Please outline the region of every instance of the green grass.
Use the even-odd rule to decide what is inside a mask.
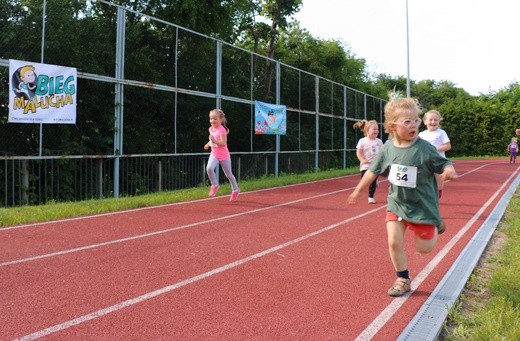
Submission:
[[[496,262],[496,268],[492,272],[489,280],[485,280],[479,275],[478,271],[474,273],[467,285],[487,294],[483,296],[471,297],[462,297],[461,300],[470,300],[471,313],[461,313],[462,302],[458,303],[450,313],[449,321],[444,340],[464,340],[491,341],[496,340],[513,341],[520,340],[520,287],[520,191],[517,190],[510,203],[503,219],[497,229],[506,234],[506,242],[502,250],[489,261]]]
[[[53,202],[37,206],[22,206],[10,208],[0,208],[0,227],[31,223],[48,221],[66,218],[112,212],[121,210],[139,208],[206,198],[209,187],[198,187],[190,189],[164,192],[131,197],[99,199],[77,202],[67,202],[61,203]],[[301,174],[296,174],[264,177],[259,179],[239,182],[240,187],[242,192],[312,181],[359,173],[359,167],[353,167],[343,170],[339,169]],[[226,183],[219,191],[220,195],[231,193],[230,185]]]

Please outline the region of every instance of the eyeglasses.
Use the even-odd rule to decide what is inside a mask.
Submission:
[[[407,128],[413,125],[417,125],[418,126],[422,122],[421,119],[418,118],[413,120],[408,119],[400,122],[396,121],[393,121],[393,123],[403,126]]]

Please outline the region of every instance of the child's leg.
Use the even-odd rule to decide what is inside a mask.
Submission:
[[[406,227],[404,221],[387,221],[387,234],[390,257],[396,272],[407,270],[407,260],[405,250],[405,237]]]
[[[377,186],[377,176],[376,178],[371,184],[369,187],[369,198],[374,198],[375,193]]]
[[[405,242],[405,237],[406,227],[404,221],[394,220],[387,220],[387,225],[388,241],[390,256],[396,272],[396,279],[393,285],[388,290],[388,295],[395,297],[402,296],[411,290],[411,280],[407,266],[407,260],[404,246]]]
[[[218,178],[216,174],[215,170],[219,163],[218,159],[214,156],[210,155],[206,169],[207,171],[208,177],[212,186],[218,186],[219,184]]]
[[[432,239],[428,239],[428,240],[420,238],[416,233],[415,238],[415,242],[416,250],[421,253],[428,253],[432,251],[435,246],[437,242],[438,237],[437,228],[435,228],[435,235]]]
[[[232,191],[235,192],[239,191],[239,188],[235,177],[232,172],[231,162],[231,158],[226,160],[220,162],[220,163],[225,175],[229,181],[232,187]]]

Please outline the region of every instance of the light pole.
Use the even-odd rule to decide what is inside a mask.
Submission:
[[[407,77],[406,88],[407,97],[411,97],[410,84],[410,66],[409,45],[409,32],[408,11],[408,0],[406,0],[406,40],[407,60]]]

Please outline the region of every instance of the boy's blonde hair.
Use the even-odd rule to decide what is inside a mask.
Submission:
[[[390,95],[390,101],[385,104],[384,110],[385,120],[384,124],[385,132],[389,134],[393,138],[394,126],[394,122],[405,112],[411,111],[416,112],[418,116],[421,114],[422,110],[419,103],[417,99],[405,97],[396,97],[392,92]]]

